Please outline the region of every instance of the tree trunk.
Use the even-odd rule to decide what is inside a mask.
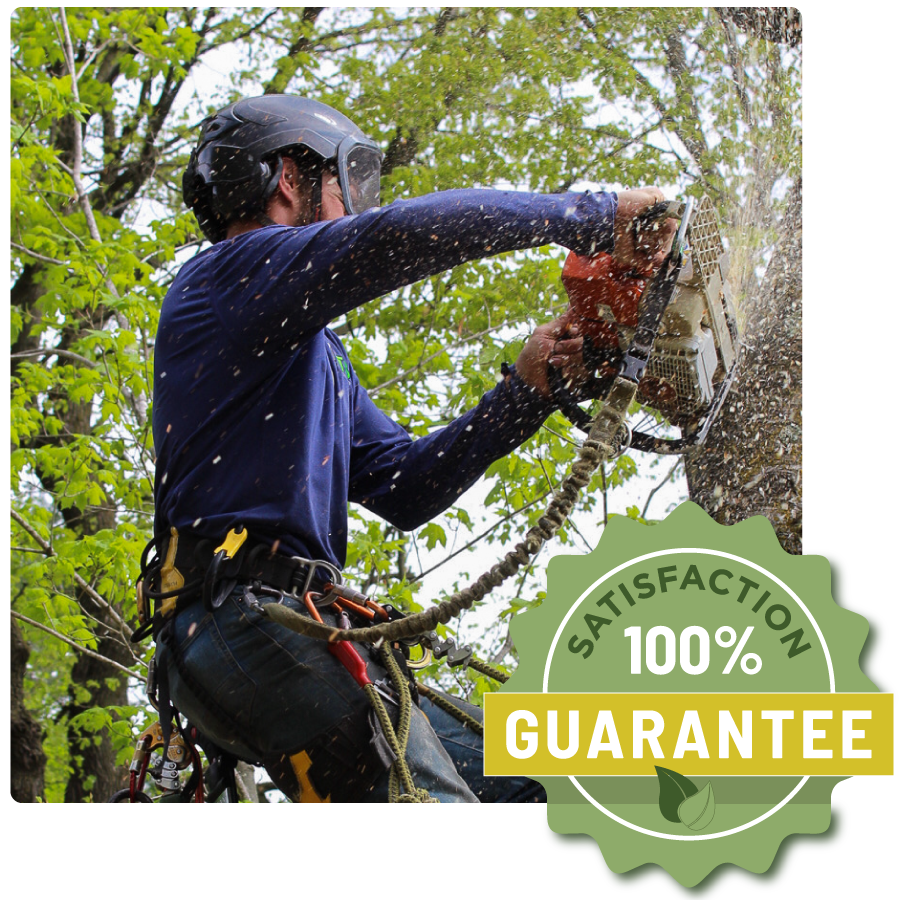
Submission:
[[[755,36],[794,47],[799,45],[802,35],[802,24],[800,12],[794,8],[770,7],[758,8],[736,7],[715,7],[716,12],[724,19],[728,20],[739,29]]]
[[[30,650],[15,619],[11,619],[11,741],[10,745],[11,797],[18,802],[34,802],[43,796],[46,758],[42,746],[43,735],[41,728],[24,705],[24,681]]]
[[[690,498],[722,524],[731,524],[755,515],[764,515],[771,521],[785,551],[797,554],[802,552],[801,438],[802,350],[801,336],[802,288],[801,274],[802,230],[802,182],[798,178],[789,195],[787,208],[779,230],[780,236],[760,289],[746,300],[742,308],[745,318],[743,349],[737,379],[704,445],[685,457]]]

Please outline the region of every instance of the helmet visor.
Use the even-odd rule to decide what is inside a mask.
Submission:
[[[342,141],[338,151],[338,174],[345,205],[349,214],[357,214],[379,205],[380,197],[381,152],[375,147],[359,143],[357,137],[349,136]]]

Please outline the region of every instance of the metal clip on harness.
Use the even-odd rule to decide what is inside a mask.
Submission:
[[[208,568],[203,582],[202,595],[203,606],[209,613],[220,606],[229,592],[233,589],[235,582],[226,583],[224,588],[219,588],[220,577],[219,572],[222,565],[226,560],[234,559],[248,537],[248,530],[241,525],[228,532],[222,544],[217,547]]]

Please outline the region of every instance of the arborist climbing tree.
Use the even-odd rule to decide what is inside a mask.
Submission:
[[[690,450],[690,494],[724,522],[759,512],[782,518],[799,538],[799,227],[799,50],[799,22],[777,8],[763,20],[724,8],[258,8],[38,8],[18,8],[12,19],[11,85],[12,627],[12,785],[16,800],[101,800],[127,783],[126,765],[136,738],[157,714],[141,699],[149,644],[132,644],[138,559],[152,528],[155,451],[150,435],[154,343],[161,302],[181,264],[207,245],[181,199],[181,181],[201,118],[239,97],[280,91],[315,97],[350,115],[382,150],[382,203],[458,187],[510,185],[552,194],[577,186],[678,184],[678,195],[711,196],[733,255],[729,283],[748,327],[742,370],[704,448]],[[476,405],[537,326],[557,318],[568,302],[559,281],[562,253],[551,245],[470,262],[349,310],[333,325],[363,386],[381,409],[417,438]],[[345,581],[407,610],[451,596],[467,547],[516,545],[538,520],[577,455],[582,436],[556,413],[522,448],[490,465],[484,502],[471,496],[412,534],[351,504]],[[599,468],[558,539],[585,549],[578,526],[625,511],[618,485],[637,472],[655,472],[646,454],[631,452]],[[540,583],[528,564],[506,585],[501,601],[512,613],[540,601]],[[510,664],[504,617],[478,637],[496,663]],[[448,559],[437,590],[417,590],[417,577]],[[664,496],[652,492],[628,513],[654,517]],[[460,689],[481,693],[487,681],[458,679]],[[781,233],[765,285],[757,281]]]
[[[267,614],[263,598],[342,629],[376,614],[347,594],[338,614],[331,605],[347,552],[347,501],[362,505],[403,530],[415,528],[444,510],[496,460],[530,437],[554,408],[547,368],[557,369],[572,391],[587,380],[581,341],[565,317],[539,327],[494,389],[457,420],[416,440],[376,408],[360,384],[342,341],[326,326],[336,317],[392,290],[472,259],[553,242],[590,256],[604,250],[635,276],[653,274],[674,234],[670,223],[638,233],[636,219],[665,198],[659,190],[548,195],[474,190],[447,191],[379,207],[381,151],[352,121],[317,101],[284,94],[244,99],[206,118],[183,179],[184,197],[213,246],[182,267],[163,304],[157,341],[153,428],[157,455],[155,539],[146,563],[143,593],[155,601],[156,674],[164,719],[168,698],[206,738],[246,761],[261,763],[284,793],[297,800],[388,800],[392,776],[405,782],[398,797],[458,802],[531,800],[540,790],[533,783],[483,777],[479,739],[426,696],[410,707],[391,643],[323,642],[289,631]]]

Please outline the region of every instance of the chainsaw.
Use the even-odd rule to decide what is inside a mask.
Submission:
[[[652,279],[627,270],[606,253],[588,257],[569,252],[561,277],[569,299],[570,328],[584,339],[583,358],[592,375],[587,385],[578,388],[578,400],[604,398],[618,375],[637,383],[639,403],[661,414],[667,422],[680,429],[681,438],[662,438],[637,430],[624,435],[619,453],[630,447],[647,452],[678,453],[703,442],[735,377],[740,350],[740,335],[726,280],[728,261],[712,202],[705,196],[695,205],[694,200],[656,204],[632,223],[637,237],[642,229],[657,228],[664,217],[681,220],[669,255]],[[579,428],[587,432],[593,417],[582,409],[557,368],[549,368],[552,395],[565,415]]]

